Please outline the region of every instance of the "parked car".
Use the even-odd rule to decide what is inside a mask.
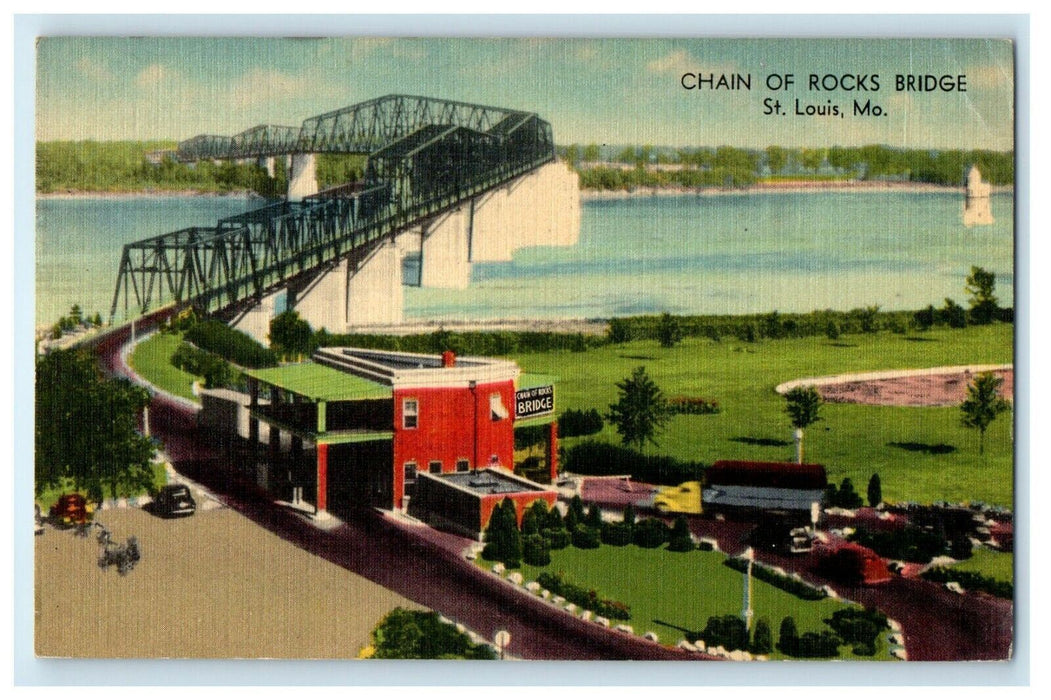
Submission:
[[[82,494],[75,493],[61,495],[57,501],[50,507],[50,520],[57,527],[69,527],[85,525],[93,519],[94,507]]]
[[[161,488],[154,500],[154,508],[156,513],[164,517],[185,516],[192,515],[196,509],[196,503],[188,487],[182,484],[170,484]]]

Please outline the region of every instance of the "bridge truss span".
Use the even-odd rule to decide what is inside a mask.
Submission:
[[[110,313],[112,319],[121,307],[126,318],[163,304],[189,305],[211,314],[261,297],[297,276],[320,269],[410,227],[419,226],[444,211],[460,205],[554,160],[554,144],[549,123],[530,113],[422,97],[391,95],[309,118],[299,128],[268,125],[254,127],[232,137],[200,135],[179,143],[178,158],[184,161],[256,158],[321,153],[365,154],[368,158],[363,181],[341,185],[296,201],[280,202],[218,221],[214,227],[184,229],[124,245]]]

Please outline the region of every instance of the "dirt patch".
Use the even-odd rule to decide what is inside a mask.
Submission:
[[[966,398],[968,385],[972,382],[974,375],[969,371],[943,374],[929,374],[891,378],[851,381],[815,386],[826,402],[897,406],[957,406]],[[1000,395],[1010,402],[1013,397],[1013,370],[1007,369],[992,372],[1004,380],[1000,388]]]
[[[35,540],[35,649],[38,656],[110,658],[137,657],[354,658],[379,619],[396,605],[419,610],[418,605],[355,574],[301,550],[231,510],[212,510],[179,520],[162,520],[137,509],[104,511],[98,516],[118,542],[136,534],[143,554],[135,569],[121,578],[113,567],[104,571],[97,566],[98,546],[94,538],[76,538],[72,532],[49,529]]]

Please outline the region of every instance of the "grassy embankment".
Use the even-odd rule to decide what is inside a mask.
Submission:
[[[597,590],[600,596],[628,604],[632,618],[626,621],[639,634],[652,630],[657,633],[663,643],[673,643],[682,638],[687,630],[697,632],[703,630],[710,616],[735,615],[741,611],[743,575],[722,564],[727,556],[717,552],[670,552],[664,549],[647,549],[632,545],[621,547],[603,545],[599,550],[584,550],[573,547],[551,552],[552,562],[544,568],[523,564],[519,570],[527,581],[535,580],[541,571],[563,572],[570,581]],[[830,630],[822,621],[835,611],[848,606],[842,602],[827,598],[817,601],[805,601],[753,577],[752,602],[755,622],[764,617],[771,627],[775,643],[782,618],[794,616],[799,633]],[[884,634],[880,635],[875,656],[854,657],[849,646],[841,647],[841,659],[890,660]],[[787,658],[775,649],[770,659]],[[480,561],[487,568],[493,563]]]
[[[759,343],[691,338],[670,349],[661,348],[656,341],[638,341],[592,349],[584,353],[523,354],[515,357],[524,371],[558,375],[556,410],[595,408],[604,413],[617,396],[616,382],[630,375],[633,368],[642,364],[667,396],[697,396],[718,401],[723,411],[717,415],[675,416],[650,452],[709,463],[719,459],[788,460],[793,458],[792,430],[784,410],[784,399],[774,392],[774,386],[791,379],[854,372],[953,365],[1007,363],[1012,361],[1012,325],[1001,324],[954,330],[937,328],[919,338],[888,333],[849,335],[832,342],[824,338],[769,340]],[[919,408],[826,404],[822,410],[823,419],[805,431],[806,460],[824,464],[832,481],[850,477],[862,494],[872,472],[881,476],[884,499],[896,501],[982,501],[1008,506],[1012,504],[1012,465],[1011,414],[1001,415],[987,430],[985,455],[978,455],[978,432],[962,427],[957,407]],[[595,438],[616,443],[618,437],[609,425]],[[562,444],[570,446],[580,439],[566,439]]]
[[[182,341],[182,334],[170,333],[157,333],[136,346],[129,359],[129,364],[142,378],[165,391],[198,403],[199,399],[192,394],[192,383],[201,379],[172,365],[171,358]]]
[[[709,463],[719,459],[787,460],[793,457],[792,431],[774,386],[794,378],[876,370],[1011,362],[1013,326],[1000,324],[956,330],[938,329],[923,334],[922,339],[888,333],[850,335],[833,342],[823,338],[768,340],[758,343],[690,338],[670,350],[659,347],[656,341],[637,341],[576,352],[523,353],[515,357],[524,371],[558,375],[557,410],[595,408],[604,413],[616,398],[615,383],[629,375],[634,366],[643,365],[667,396],[698,396],[718,401],[723,411],[716,415],[673,417],[657,446],[646,451]],[[978,455],[978,432],[961,427],[959,408],[917,408],[827,404],[822,409],[823,419],[806,430],[806,460],[825,464],[832,481],[850,477],[862,494],[872,472],[880,473],[884,497],[893,501],[982,501],[1007,506],[1012,504],[1012,465],[1011,417],[1008,413],[995,420],[986,434],[986,454]],[[178,336],[158,334],[137,347],[130,360],[137,373],[156,385],[191,400],[190,385],[195,377],[172,367],[169,360],[179,341]],[[595,438],[617,443],[618,437],[609,425]],[[562,444],[570,447],[580,439],[565,439]]]
[[[964,571],[970,571],[1002,581],[1013,582],[1013,565],[1014,561],[1013,554],[995,551],[984,547],[975,549],[972,557],[953,565],[952,568]]]

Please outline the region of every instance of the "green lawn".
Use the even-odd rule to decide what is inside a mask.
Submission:
[[[595,588],[602,597],[617,600],[631,606],[631,619],[627,621],[638,635],[653,630],[664,643],[674,643],[683,638],[683,630],[702,631],[710,616],[737,614],[741,612],[743,575],[724,565],[725,555],[717,552],[671,552],[664,549],[645,549],[632,545],[617,547],[603,545],[600,549],[584,550],[573,547],[551,552],[552,562],[546,568],[523,564],[520,570],[527,581],[535,580],[540,571],[561,572],[574,583]],[[822,621],[846,604],[828,598],[817,601],[804,601],[771,585],[753,578],[753,621],[766,618],[773,632],[775,645],[781,620],[790,615],[794,617],[800,634],[809,631],[819,632],[829,628]],[[855,657],[848,646],[841,647],[842,659],[891,660],[884,641],[873,657]],[[785,658],[775,650],[770,658]],[[491,562],[480,562],[488,567]]]
[[[131,367],[144,379],[157,387],[173,394],[199,403],[199,399],[193,395],[191,388],[193,382],[203,380],[172,365],[170,359],[182,341],[182,334],[157,333],[136,346],[129,360]]]
[[[924,333],[921,339],[888,333],[845,336],[833,343],[824,337],[767,341],[751,344],[727,338],[719,342],[691,337],[672,349],[660,348],[656,341],[638,341],[576,353],[562,352],[516,355],[523,371],[558,375],[556,410],[594,408],[604,413],[616,399],[616,383],[629,375],[634,367],[643,365],[667,396],[688,395],[717,400],[723,409],[719,415],[675,416],[660,439],[660,446],[646,451],[709,463],[719,459],[793,460],[792,430],[774,386],[791,379],[854,372],[970,364],[996,364],[1012,362],[1013,326],[1001,324],[955,330],[939,329]],[[959,408],[911,408],[826,404],[822,410],[823,419],[806,430],[806,460],[825,464],[831,481],[851,477],[861,492],[873,472],[879,472],[885,500],[950,501],[980,500],[1009,507],[1012,503],[1012,449],[1009,414],[1001,415],[987,430],[985,456],[978,455],[978,432],[961,427]],[[615,431],[608,426],[596,438],[617,442]],[[580,439],[566,439],[567,447]]]
[[[999,580],[1013,582],[1013,554],[984,548],[975,549],[972,557],[953,565],[953,569],[975,572]]]

